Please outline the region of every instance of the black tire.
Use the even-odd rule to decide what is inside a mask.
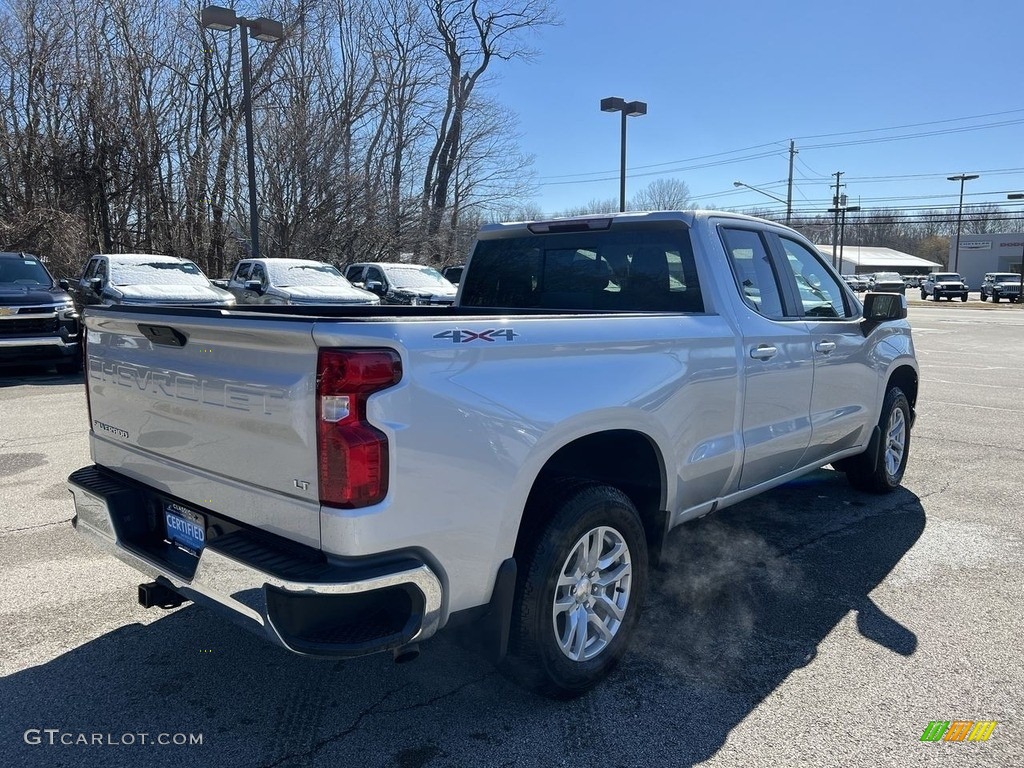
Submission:
[[[921,300],[926,300],[928,297],[928,295],[924,289],[921,289],[920,296]]]
[[[965,293],[961,295],[961,300],[966,303],[968,300],[968,295],[969,294]]]
[[[542,493],[535,503],[543,508],[528,510],[528,517],[545,521],[537,531],[529,532],[517,546],[518,575],[512,614],[508,655],[502,665],[502,672],[517,684],[542,695],[558,699],[570,699],[585,693],[613,670],[628,646],[640,615],[648,581],[648,556],[645,532],[636,508],[628,497],[616,488],[591,482],[564,481],[547,486],[551,493]],[[577,660],[564,653],[556,633],[557,621],[553,611],[559,576],[586,535],[594,533],[600,526],[609,529],[602,538],[602,548],[617,537],[625,546],[625,555],[629,560],[629,581],[625,591],[607,585],[605,596],[618,599],[617,594],[627,594],[621,620],[607,641],[596,636],[592,638],[595,645],[605,644],[593,657]],[[585,584],[577,594],[592,598],[590,608],[584,605],[579,609],[600,619],[612,614],[593,610],[593,586],[584,573]],[[584,637],[585,648],[591,646],[589,619]],[[566,612],[563,626],[571,639],[568,623],[570,610]]]
[[[1000,298],[997,294],[993,292],[992,297],[993,304],[994,303],[999,303],[1000,299]]]
[[[900,387],[891,387],[886,394],[878,424],[881,432],[875,451],[868,451],[850,459],[843,468],[851,485],[859,490],[875,493],[890,493],[900,486],[906,468],[910,447],[910,420],[911,416],[909,402]],[[887,433],[892,425],[890,419],[895,409],[902,411],[902,454],[894,473],[887,466],[886,456],[890,443]]]

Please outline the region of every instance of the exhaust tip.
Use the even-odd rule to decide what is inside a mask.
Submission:
[[[393,654],[393,659],[396,664],[404,664],[413,661],[419,657],[420,653],[418,644],[412,643],[394,649]]]

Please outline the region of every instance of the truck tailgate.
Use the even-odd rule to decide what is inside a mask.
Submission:
[[[88,313],[86,375],[91,414],[91,444],[94,461],[189,503],[313,546],[319,546],[319,498],[316,468],[315,379],[318,352],[311,335],[312,319],[285,317],[226,316],[216,312],[152,310],[145,313],[103,310]]]

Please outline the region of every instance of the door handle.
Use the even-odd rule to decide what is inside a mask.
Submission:
[[[768,360],[775,356],[778,352],[777,348],[770,345],[762,344],[750,350],[750,356],[755,359],[764,360]]]
[[[816,351],[826,354],[830,353],[836,349],[836,343],[832,341],[825,340],[819,342],[816,346]]]

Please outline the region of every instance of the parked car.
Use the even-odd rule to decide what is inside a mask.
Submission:
[[[866,290],[868,286],[868,282],[867,279],[860,275],[854,274],[846,274],[842,276],[843,280],[854,290],[858,292],[862,292]]]
[[[70,476],[78,532],[144,575],[138,601],[147,608],[197,600],[297,654],[338,658],[385,651],[404,662],[442,628],[469,624],[513,681],[558,698],[579,695],[606,677],[629,647],[650,581],[672,577],[653,569],[670,529],[831,464],[857,489],[884,494],[898,489],[908,463],[919,371],[904,296],[869,292],[861,303],[814,245],[791,228],[738,214],[698,211],[613,215],[485,226],[467,263],[456,308],[382,307],[296,318],[288,307],[267,306],[260,312],[108,307],[87,314],[93,374],[87,377],[91,462]],[[186,348],[146,342],[146,329],[177,333]]]
[[[118,304],[162,304],[225,307],[235,306],[235,300],[231,293],[214,285],[196,264],[186,259],[156,254],[96,254],[89,259],[79,280],[70,288],[79,307]]]
[[[0,252],[0,365],[16,365],[37,364],[54,365],[59,373],[67,374],[76,372],[81,366],[81,325],[71,297],[57,282],[38,256],[21,252]]]
[[[453,284],[457,286],[460,282],[465,265],[455,265],[446,267],[441,272],[442,276]]]
[[[984,301],[988,298],[997,303],[1004,297],[1012,303],[1019,301],[1021,296],[1021,275],[1016,273],[986,273],[980,288],[981,300]]]
[[[892,272],[877,272],[872,275],[870,282],[870,290],[878,292],[897,293],[905,296],[906,286],[902,278],[898,273]]]
[[[968,299],[969,288],[959,273],[930,273],[921,284],[921,299],[927,299],[930,295],[935,302],[943,298],[950,300],[957,296],[965,303]]]
[[[905,274],[901,276],[906,287],[911,288],[918,288],[923,280],[925,276],[914,274]]]
[[[244,259],[238,263],[226,285],[239,304],[285,304],[376,305],[381,303],[377,295],[352,285],[334,266],[319,261],[285,258]]]
[[[434,268],[421,265],[401,263],[358,263],[347,266],[344,276],[355,285],[371,292],[380,297],[381,302],[385,304],[426,305],[450,305],[454,302],[458,289]]]

